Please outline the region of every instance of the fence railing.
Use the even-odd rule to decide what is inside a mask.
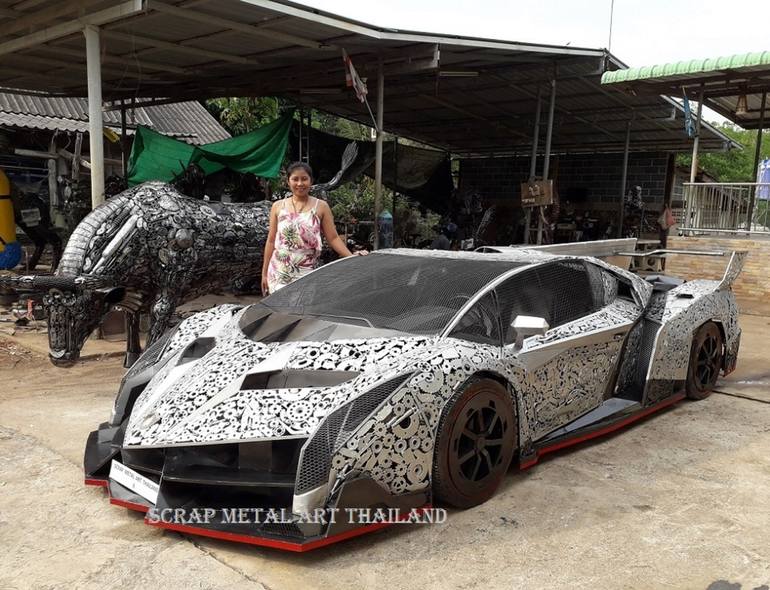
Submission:
[[[770,219],[768,208],[770,201],[770,183],[683,183],[683,208],[673,210],[679,231],[693,233],[747,233],[770,234]]]

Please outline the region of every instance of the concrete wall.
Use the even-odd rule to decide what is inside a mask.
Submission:
[[[669,236],[668,247],[672,249],[697,250],[748,250],[749,254],[743,270],[733,286],[740,307],[742,312],[764,315],[770,315],[770,239],[756,238],[689,237]],[[669,255],[666,264],[666,273],[690,280],[698,278],[721,279],[729,259],[720,257],[688,256]]]
[[[556,179],[562,204],[570,199],[578,210],[589,209],[593,211],[617,211],[621,188],[623,154],[565,154],[554,156],[551,163],[552,177]],[[529,157],[505,157],[499,158],[465,159],[460,162],[460,188],[465,190],[476,189],[484,197],[494,199],[514,199],[517,205],[520,200],[520,183],[527,180],[529,173]],[[663,152],[649,153],[631,153],[629,159],[627,186],[639,185],[643,188],[642,197],[647,209],[660,210],[664,197],[668,154]],[[540,158],[538,172],[542,172],[542,158]]]

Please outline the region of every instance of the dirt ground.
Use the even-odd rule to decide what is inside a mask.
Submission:
[[[601,588],[766,589],[770,581],[770,373],[767,362],[770,318],[745,315],[740,319],[744,332],[738,371],[719,383],[719,392],[703,402],[685,402],[609,437],[552,455],[524,473],[511,472],[495,499],[468,511],[451,511],[445,524],[401,526],[302,555],[184,536],[146,526],[137,514],[109,505],[101,490],[83,486],[82,455],[87,433],[108,418],[121,373],[121,343],[88,342],[84,360],[71,369],[55,369],[45,357],[45,335],[26,331],[12,335],[0,327],[0,590],[31,588],[262,588],[286,590],[312,588],[530,588]]]

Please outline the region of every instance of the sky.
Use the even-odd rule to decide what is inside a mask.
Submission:
[[[319,0],[298,0],[303,4],[378,26],[426,32],[446,33],[517,41],[599,48],[608,48],[612,0]],[[711,0],[614,0],[611,52],[631,67],[697,58],[711,57],[756,51],[770,50],[770,3],[765,0],[734,0],[730,2]]]

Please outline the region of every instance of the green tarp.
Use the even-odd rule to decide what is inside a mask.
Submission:
[[[172,181],[191,163],[197,163],[207,175],[227,168],[243,173],[252,173],[257,176],[271,178],[277,176],[287,148],[288,136],[292,123],[293,113],[288,113],[275,121],[247,134],[202,146],[193,146],[168,137],[141,126],[137,128],[129,161],[127,182],[132,186],[151,180]]]

